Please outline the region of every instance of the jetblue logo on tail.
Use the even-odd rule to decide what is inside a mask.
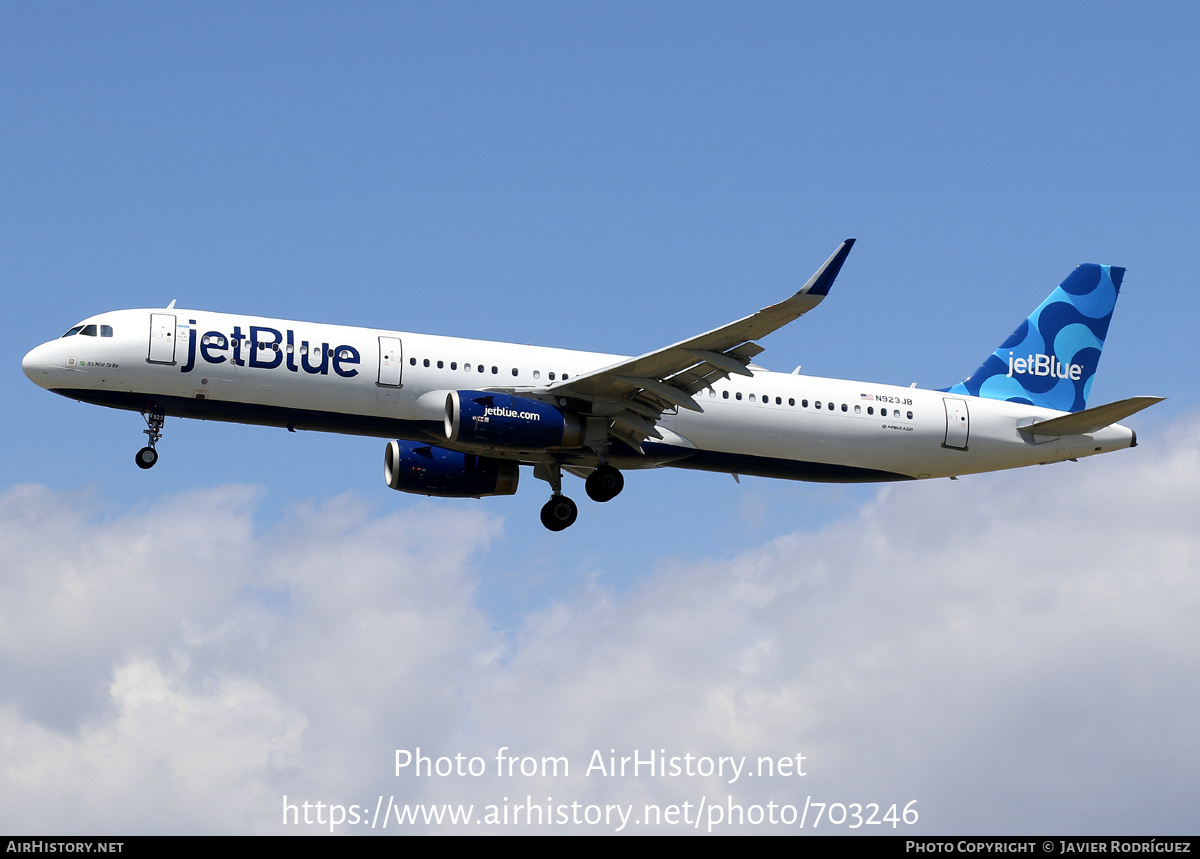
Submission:
[[[951,393],[1018,402],[1068,412],[1076,412],[1084,409],[1107,333],[1125,269],[1086,263],[1076,268],[992,354],[964,381],[946,390]]]
[[[1064,364],[1054,357],[1043,354],[1030,355],[1025,358],[1014,358],[1013,353],[1009,351],[1008,372],[1008,377],[1027,374],[1035,376],[1053,376],[1060,379],[1078,380],[1082,378],[1083,366],[1079,364]]]

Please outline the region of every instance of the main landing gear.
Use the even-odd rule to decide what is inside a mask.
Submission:
[[[560,493],[555,495],[542,507],[540,517],[543,525],[548,529],[555,532],[563,530],[571,525],[576,521],[578,513],[577,506],[573,500]]]
[[[620,471],[614,467],[604,464],[593,471],[585,480],[585,491],[592,500],[599,502],[606,502],[616,497],[624,487],[624,479]]]
[[[157,442],[163,436],[161,431],[165,421],[165,416],[160,410],[152,410],[141,413],[149,428],[143,431],[149,437],[149,444],[138,451],[134,459],[139,468],[148,469],[154,466],[158,460],[158,454],[155,448]]]
[[[550,483],[552,491],[551,499],[541,508],[540,517],[543,525],[548,529],[555,532],[564,530],[576,521],[579,509],[573,500],[562,494],[562,473],[560,463],[554,462],[535,466],[534,476]],[[585,490],[591,499],[598,502],[606,502],[615,497],[623,488],[624,480],[619,470],[604,463],[587,476],[585,483]]]
[[[578,510],[574,501],[562,494],[562,473],[561,466],[557,461],[549,463],[540,463],[535,465],[534,474],[536,478],[549,481],[552,491],[552,497],[541,509],[540,517],[543,525],[548,529],[555,532],[563,530],[573,524],[577,520]]]

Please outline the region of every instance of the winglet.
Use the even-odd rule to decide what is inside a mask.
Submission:
[[[819,296],[826,296],[828,292],[839,273],[849,253],[855,242],[855,238],[848,238],[842,242],[839,247],[809,280],[799,292],[801,294]]]

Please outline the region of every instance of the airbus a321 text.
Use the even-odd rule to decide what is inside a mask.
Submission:
[[[1136,434],[1116,422],[1161,400],[1157,397],[1135,397],[1092,408],[1086,405],[1125,269],[1092,263],[1077,267],[964,382],[936,391],[769,372],[751,363],[763,349],[755,341],[811,311],[826,297],[855,240],[847,239],[794,296],[727,325],[635,358],[551,348],[185,310],[174,307],[106,312],[89,318],[24,356],[23,371],[38,385],[68,398],[143,414],[150,443],[135,454],[139,467],[153,467],[167,415],[387,438],[384,478],[392,489],[444,498],[514,494],[522,465],[552,487],[540,519],[554,532],[574,523],[578,506],[562,492],[563,471],[584,478],[587,496],[602,503],[622,492],[624,470],[669,466],[745,475],[832,482],[863,482],[939,478],[1066,460],[1135,446]]]

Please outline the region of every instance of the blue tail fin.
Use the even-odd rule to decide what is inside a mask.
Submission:
[[[1084,410],[1126,269],[1107,265],[1085,264],[1077,267],[967,380],[946,390],[952,393],[1024,403],[1069,412]]]

